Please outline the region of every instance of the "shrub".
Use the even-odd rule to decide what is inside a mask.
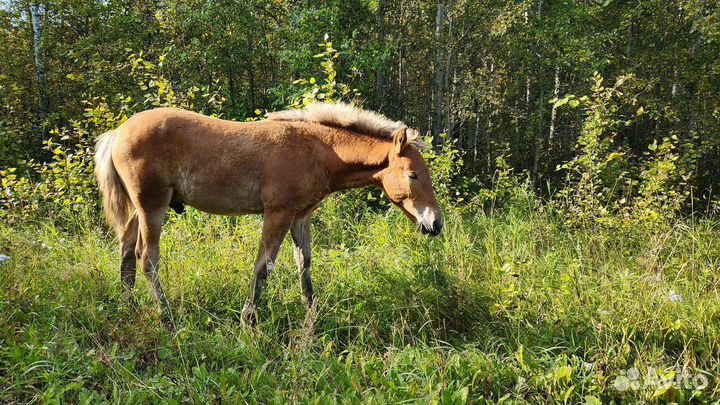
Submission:
[[[98,218],[99,198],[93,174],[94,139],[98,135],[120,125],[135,112],[154,107],[178,107],[193,109],[199,93],[206,103],[201,108],[212,114],[218,115],[224,99],[215,92],[194,86],[184,90],[179,90],[161,74],[165,55],[161,55],[157,64],[146,60],[142,52],[138,54],[131,54],[124,67],[136,81],[143,100],[139,102],[129,95],[118,95],[112,100],[102,97],[82,101],[85,106],[83,117],[73,121],[66,127],[52,130],[50,139],[43,145],[51,157],[48,161],[41,162],[33,160],[23,161],[16,167],[10,167],[0,171],[0,220],[11,224],[38,219],[52,219],[59,224],[83,224]]]
[[[644,159],[631,154],[625,146],[616,144],[615,137],[618,127],[630,125],[632,117],[623,117],[620,111],[622,105],[636,105],[636,98],[623,93],[620,88],[625,82],[632,79],[632,75],[620,76],[612,87],[603,87],[603,78],[596,72],[591,96],[578,97],[571,95],[551,101],[557,106],[567,105],[573,108],[580,106],[585,109],[585,121],[576,146],[577,153],[570,161],[557,168],[567,173],[566,185],[554,198],[552,203],[564,217],[567,224],[573,226],[589,226],[593,224],[615,228],[624,224],[633,225],[642,223],[663,221],[675,218],[690,194],[685,188],[688,178],[687,168],[693,168],[697,153],[693,153],[692,141],[684,144],[685,151],[683,164],[678,166],[679,156],[676,152],[679,142],[677,136],[665,138],[660,143],[656,140],[649,146]],[[639,115],[644,113],[643,106],[634,111]]]

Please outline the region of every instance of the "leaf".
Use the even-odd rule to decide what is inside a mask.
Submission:
[[[553,108],[557,108],[569,102],[569,98],[567,97],[564,98],[560,99],[554,103]]]
[[[591,395],[587,395],[586,397],[585,395],[585,400],[584,404],[587,405],[602,405],[602,402],[595,396]]]
[[[572,373],[572,368],[569,366],[565,365],[560,367],[555,370],[554,375],[556,381],[559,382],[563,381],[568,382],[570,381]]]
[[[568,401],[575,389],[575,385],[571,385],[565,392],[564,397],[564,403],[568,403]]]
[[[167,348],[160,348],[158,351],[158,358],[162,360],[169,358],[172,354],[171,350],[170,350]]]
[[[454,399],[453,403],[461,405],[467,403],[467,400],[469,392],[469,388],[466,386],[456,391],[453,395]]]
[[[521,369],[526,370],[528,369],[524,359],[524,347],[525,346],[521,345],[517,348],[519,349],[514,353],[515,357],[519,364],[521,368]]]

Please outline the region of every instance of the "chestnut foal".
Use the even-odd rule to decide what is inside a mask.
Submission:
[[[314,298],[310,274],[311,239],[310,220],[312,213],[328,194],[345,189],[376,185],[426,234],[438,235],[443,227],[441,211],[433,190],[429,170],[418,149],[425,146],[416,131],[376,113],[340,103],[313,103],[302,109],[271,113],[266,121],[237,122],[218,119],[179,109],[161,108],[137,113],[117,128],[102,135],[97,140],[95,173],[102,193],[105,215],[120,239],[121,257],[120,276],[128,294],[133,289],[138,259],[167,320],[168,304],[158,275],[160,234],[164,215],[170,206],[179,211],[186,204],[208,213],[228,215],[264,214],[264,222],[250,295],[242,312],[244,321],[253,321],[259,297],[285,235],[290,230],[305,302],[311,306]]]

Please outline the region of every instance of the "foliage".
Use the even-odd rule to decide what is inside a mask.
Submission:
[[[197,86],[192,86],[180,92],[176,92],[174,84],[167,78],[162,75],[163,69],[168,56],[164,54],[159,55],[157,64],[146,60],[143,50],[136,54],[129,55],[130,69],[132,77],[136,78],[137,87],[143,92],[143,99],[139,105],[134,106],[136,111],[152,108],[171,107],[193,110],[197,109],[209,115],[218,116],[226,99],[216,92],[213,92],[211,86],[206,86],[201,89]],[[200,101],[205,103],[200,105],[194,105],[199,92],[201,96]]]
[[[437,197],[443,206],[454,209],[461,209],[466,201],[477,187],[477,178],[469,178],[463,174],[464,159],[462,150],[457,145],[456,140],[447,140],[447,134],[442,133],[437,136],[442,140],[439,146],[435,146],[429,150],[422,151],[423,155],[427,162],[433,178],[433,185]],[[432,137],[428,137],[425,142],[429,145],[433,145],[433,141]]]
[[[679,140],[674,134],[671,138],[664,138],[658,146],[657,140],[648,146],[649,151],[646,155],[652,155],[646,162],[640,174],[638,196],[634,201],[634,206],[631,213],[638,221],[656,221],[661,217],[673,219],[680,213],[684,202],[689,199],[688,181],[690,174],[685,171],[686,167],[677,165],[679,157],[676,151]],[[683,154],[690,159],[690,165],[694,165],[692,150]],[[688,144],[689,148],[693,148],[693,144]]]
[[[720,3],[696,0],[605,2],[334,1],[296,4],[285,1],[41,2],[41,56],[44,60],[44,85],[37,80],[32,28],[27,2],[11,0],[0,6],[0,273],[0,403],[368,403],[517,404],[718,403],[718,380],[703,389],[656,382],[683,374],[719,376],[718,229],[712,218],[717,205],[720,99]],[[281,252],[257,329],[241,328],[238,315],[252,274],[227,267],[251,268],[261,227],[258,217],[212,218],[192,209],[182,216],[170,214],[164,227],[162,273],[178,326],[174,334],[162,329],[145,282],[140,282],[135,306],[123,303],[118,283],[116,244],[99,228],[99,202],[92,175],[92,142],[97,135],[122,123],[134,112],[152,107],[181,107],[238,120],[259,120],[263,112],[316,101],[359,100],[365,105],[435,137],[436,148],[425,153],[446,218],[444,237],[425,240],[377,191],[357,190],[327,199],[314,219],[313,273],[319,300],[316,314],[303,308],[289,248]],[[630,389],[616,389],[618,378],[631,379]],[[709,218],[695,218],[703,205]]]
[[[612,87],[603,87],[603,77],[596,73],[592,90],[592,96],[577,97],[570,95],[553,103],[556,108],[568,103],[573,108],[582,105],[585,110],[586,118],[577,145],[578,152],[575,157],[565,164],[558,166],[558,170],[566,170],[569,175],[567,184],[557,197],[561,201],[570,221],[581,224],[603,220],[609,217],[612,204],[621,203],[621,198],[625,198],[628,173],[624,158],[627,153],[615,150],[614,141],[618,127],[624,123],[618,116],[618,103],[613,99],[623,97],[619,87],[630,77],[620,77]]]
[[[0,263],[0,337],[1,401],[12,403],[122,403],[126,404],[225,403],[395,403],[488,404],[645,403],[712,404],[718,394],[719,347],[717,258],[720,253],[717,223],[705,220],[667,229],[632,228],[625,234],[597,228],[570,233],[549,212],[511,202],[496,213],[448,211],[444,237],[431,239],[419,234],[398,209],[386,213],[368,212],[359,219],[344,220],[331,215],[325,204],[314,226],[313,277],[319,299],[316,315],[304,308],[291,249],[283,247],[265,293],[258,327],[243,328],[239,314],[252,278],[251,270],[261,226],[259,218],[207,216],[192,209],[164,224],[162,272],[177,328],[173,334],[163,327],[144,276],[139,272],[134,305],[125,305],[119,280],[116,242],[97,229],[68,232],[47,222],[33,226],[0,226],[0,251],[11,259]],[[710,385],[702,389],[663,386],[648,378],[629,390],[615,389],[615,381],[634,367],[645,377],[651,367],[660,375],[706,373]]]
[[[175,1],[41,2],[41,55],[44,67],[44,86],[37,82],[34,60],[32,26],[27,2],[10,0],[0,10],[0,33],[5,45],[0,51],[0,168],[17,167],[20,160],[46,161],[53,156],[40,148],[53,128],[66,128],[85,111],[81,100],[124,95],[143,102],[147,93],[137,86],[138,74],[128,75],[127,56],[131,49],[149,56],[167,82],[153,83],[151,105],[162,104],[166,85],[171,83],[184,92],[197,87],[197,96],[217,92],[216,106],[195,102],[196,109],[240,120],[315,98],[356,99],[362,93],[364,106],[403,121],[422,132],[445,133],[463,153],[462,176],[490,181],[498,168],[496,158],[506,146],[505,162],[515,173],[529,171],[535,192],[546,197],[564,189],[566,177],[553,169],[572,159],[585,118],[578,110],[548,105],[546,101],[564,94],[585,94],[588,80],[597,71],[610,82],[633,74],[632,92],[647,112],[614,129],[612,152],[622,153],[636,181],[648,145],[677,136],[677,161],[694,160],[693,167],[678,165],[692,194],[682,204],[682,209],[711,210],[720,173],[713,163],[720,158],[718,76],[720,3],[701,0],[682,0],[674,8],[659,0],[620,2],[559,2],[525,1],[497,2],[395,1],[333,1],[295,5],[284,0],[243,2]],[[334,41],[325,40],[318,55],[317,39],[329,32]],[[41,99],[48,100],[48,111],[40,111]]]
[[[52,152],[52,160],[45,163],[30,161],[25,164],[25,168],[32,176],[18,175],[17,168],[13,167],[0,171],[2,186],[0,190],[0,220],[11,222],[35,220],[43,218],[57,218],[61,221],[69,216],[85,216],[89,213],[88,208],[96,208],[95,184],[92,175],[92,147],[85,144],[77,144],[74,149],[68,151],[59,144],[49,140],[45,142],[45,150]]]
[[[94,138],[100,134],[119,126],[134,112],[153,107],[182,107],[192,109],[201,89],[193,86],[185,91],[176,92],[174,85],[159,73],[166,56],[160,55],[158,64],[147,61],[142,52],[129,55],[127,67],[131,76],[135,78],[142,95],[142,101],[138,102],[130,96],[117,95],[110,103],[105,97],[84,100],[85,110],[81,119],[72,121],[66,128],[51,130],[51,137],[44,142],[44,148],[53,157],[44,163],[33,160],[19,162],[19,166],[0,170],[0,222],[17,223],[52,218],[59,224],[65,223],[74,224],[80,223],[79,218],[89,221],[99,217],[99,198],[93,174]],[[217,114],[224,100],[217,94],[205,89],[199,100],[207,99],[203,107]]]
[[[357,89],[352,89],[346,84],[337,82],[337,72],[335,66],[336,60],[339,58],[340,54],[333,46],[327,33],[325,34],[323,43],[317,45],[325,50],[313,57],[321,60],[320,64],[324,78],[322,83],[318,83],[315,77],[308,79],[298,79],[292,83],[307,88],[302,95],[294,98],[291,103],[290,107],[300,108],[312,102],[317,100],[325,102],[330,102],[344,100],[352,100],[361,96]]]
[[[488,206],[492,212],[497,208],[502,207],[505,203],[518,197],[518,193],[528,186],[522,183],[522,177],[514,172],[513,168],[508,163],[509,146],[505,145],[501,150],[499,155],[495,159],[495,171],[490,179],[490,187],[479,189],[474,199],[473,203],[483,206]]]
[[[637,99],[622,92],[621,87],[625,81],[631,80],[632,76],[620,77],[612,87],[603,87],[603,78],[595,73],[592,95],[579,97],[570,94],[561,99],[550,100],[556,108],[566,104],[573,108],[581,106],[585,109],[585,121],[577,146],[577,153],[570,161],[557,167],[568,174],[566,185],[555,197],[554,202],[564,215],[570,225],[590,225],[594,223],[611,226],[619,226],[619,222],[644,223],[663,222],[677,217],[690,193],[686,188],[689,175],[685,168],[694,166],[693,143],[687,144],[686,161],[680,167],[676,163],[679,157],[675,151],[679,140],[677,136],[664,139],[659,146],[656,139],[645,153],[646,159],[640,168],[632,167],[630,162],[640,160],[630,156],[631,152],[617,148],[615,142],[619,128],[630,125],[633,119],[621,117],[621,109],[626,102],[635,109],[634,114],[643,115],[643,106],[637,107]]]

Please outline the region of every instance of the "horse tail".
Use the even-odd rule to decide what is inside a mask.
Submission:
[[[134,207],[112,161],[112,147],[117,134],[116,130],[111,130],[101,135],[97,138],[95,150],[95,175],[102,195],[104,212],[108,222],[119,236],[123,233],[126,224],[133,214]]]

